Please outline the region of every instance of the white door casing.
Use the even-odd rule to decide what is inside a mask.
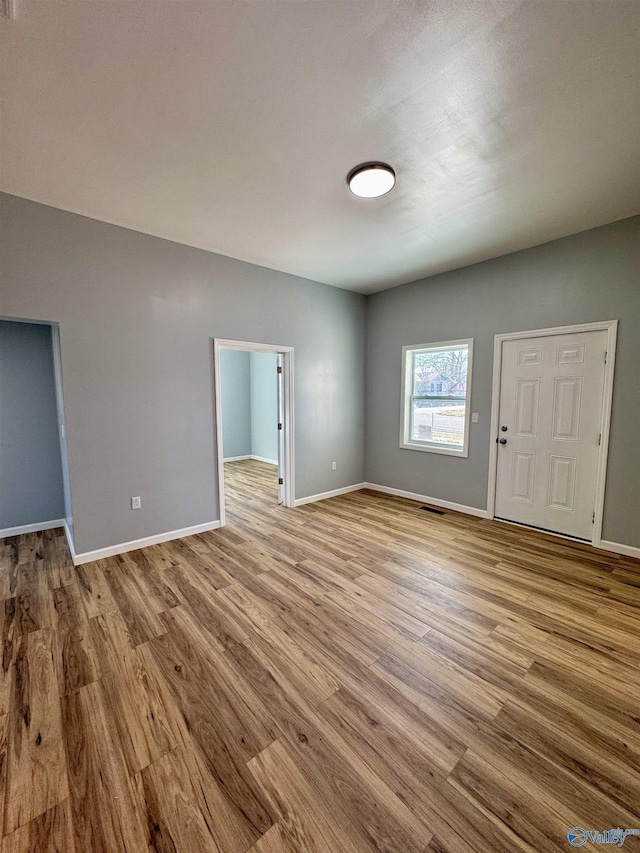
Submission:
[[[492,423],[492,440],[500,442],[491,448],[495,467],[494,493],[490,487],[488,511],[495,517],[598,543],[600,539],[613,369],[616,321],[601,324],[500,336],[496,336],[496,361],[494,377],[494,407]],[[604,363],[607,351],[609,364]]]
[[[277,353],[277,360],[277,433],[278,463],[278,502],[280,505],[284,503],[285,461],[284,436],[284,358],[282,353]]]

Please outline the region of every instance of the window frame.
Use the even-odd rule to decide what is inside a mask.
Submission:
[[[463,458],[469,458],[469,441],[471,417],[471,405],[473,354],[474,338],[406,346],[402,348],[400,440],[399,448],[440,454]],[[465,404],[465,420],[463,446],[459,448],[449,445],[411,439],[413,391],[413,356],[416,351],[455,349],[465,345],[468,347],[467,379],[467,387],[464,400]],[[452,400],[448,397],[435,395],[420,396],[420,399],[443,400]]]

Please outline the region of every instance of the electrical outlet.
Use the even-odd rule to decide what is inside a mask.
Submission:
[[[478,413],[472,413],[472,423],[478,423]]]
[[[131,500],[131,508],[132,510],[136,510],[141,508],[141,498],[142,497],[138,496],[136,497],[132,497]]]
[[[334,472],[337,468],[337,463],[334,461],[331,466],[332,470],[334,470]]]

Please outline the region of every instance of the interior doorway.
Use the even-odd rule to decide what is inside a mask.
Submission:
[[[215,414],[216,420],[218,492],[221,527],[226,523],[225,500],[225,476],[235,495],[245,494],[249,500],[253,496],[292,508],[294,503],[293,414],[293,347],[234,340],[214,339]]]
[[[494,518],[597,544],[600,543],[614,364],[616,320],[604,323],[533,331],[496,337],[492,437],[493,492],[489,496],[489,509]]]
[[[0,538],[65,528],[67,537],[72,542],[73,525],[63,397],[59,324],[53,322],[0,316],[0,461]]]

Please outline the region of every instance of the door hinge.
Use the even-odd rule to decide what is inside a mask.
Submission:
[[[278,423],[278,430],[282,430],[283,426],[282,423]]]
[[[598,437],[598,446],[599,448],[602,443],[602,433],[600,433],[600,435]]]
[[[284,483],[284,481],[282,477],[278,478],[278,483],[279,485],[283,485]]]
[[[592,515],[592,524],[596,523],[595,522],[595,510]]]
[[[609,352],[605,351],[604,358],[604,363],[607,364],[607,359],[608,353]]]
[[[277,372],[278,374],[282,374],[283,371],[282,366],[277,366]]]

